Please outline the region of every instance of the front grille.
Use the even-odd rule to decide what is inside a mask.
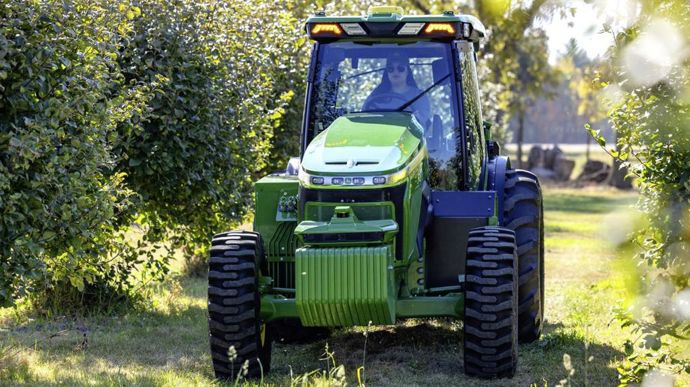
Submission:
[[[350,203],[351,208],[355,216],[362,221],[377,220],[394,219],[394,206],[388,201],[386,205],[382,205],[378,203]],[[308,202],[305,207],[304,220],[323,222],[327,222],[331,220],[335,213],[335,208],[342,203],[334,203],[313,205],[314,202]]]
[[[405,228],[403,212],[403,204],[406,188],[406,183],[393,187],[377,189],[359,189],[355,188],[345,189],[308,189],[301,186],[299,191],[300,209],[300,213],[304,219],[306,202],[321,202],[339,204],[383,202],[393,202],[395,209],[395,220],[398,224],[399,228],[398,234],[395,239],[395,255],[396,259],[401,259],[402,253],[402,238]]]

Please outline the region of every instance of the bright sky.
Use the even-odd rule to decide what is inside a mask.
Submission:
[[[563,53],[567,44],[571,37],[575,37],[580,47],[592,58],[603,55],[613,42],[612,34],[602,31],[605,24],[612,25],[615,31],[619,31],[634,21],[639,11],[638,1],[622,0],[597,0],[593,1],[577,0],[561,0],[566,3],[566,8],[575,8],[575,15],[571,16],[569,11],[564,19],[557,14],[550,20],[540,21],[536,24],[546,30],[549,41],[550,62],[554,64],[559,55]]]

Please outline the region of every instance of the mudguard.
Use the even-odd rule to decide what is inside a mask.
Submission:
[[[503,206],[504,200],[504,189],[506,178],[506,172],[510,167],[510,159],[506,156],[496,156],[489,159],[487,166],[488,171],[487,176],[487,191],[495,191],[497,196],[497,205],[496,214],[498,218],[498,224],[503,224],[503,216],[504,210]]]

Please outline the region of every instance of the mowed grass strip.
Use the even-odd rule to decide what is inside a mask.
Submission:
[[[443,319],[409,320],[391,327],[372,327],[368,334],[364,377],[368,385],[414,386],[441,385],[467,386],[554,385],[570,376],[573,385],[605,386],[617,384],[615,367],[622,358],[621,348],[628,335],[612,318],[612,310],[622,295],[623,286],[615,280],[613,264],[616,251],[607,236],[607,218],[610,213],[630,210],[637,194],[603,189],[565,189],[546,186],[545,190],[546,256],[546,320],[544,336],[539,342],[521,346],[518,372],[512,380],[486,381],[467,378],[462,371],[462,322]],[[50,385],[60,383],[75,385],[214,385],[208,346],[206,314],[206,280],[198,279],[172,280],[160,286],[148,309],[121,316],[109,317],[30,319],[31,313],[9,309],[0,310],[0,384]],[[272,372],[265,380],[269,385],[290,385],[291,376],[329,367],[322,356],[327,343],[337,363],[345,365],[349,384],[357,384],[356,369],[363,365],[365,328],[337,329],[329,339],[301,345],[274,344]]]

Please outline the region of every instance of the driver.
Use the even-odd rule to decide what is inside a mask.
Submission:
[[[372,92],[366,100],[363,106],[363,110],[390,109],[396,109],[417,96],[423,92],[417,86],[410,67],[408,58],[395,54],[387,60],[387,64],[381,82]],[[428,96],[424,95],[404,110],[413,112],[418,121],[424,128],[428,127],[428,123],[430,116],[430,104]]]

